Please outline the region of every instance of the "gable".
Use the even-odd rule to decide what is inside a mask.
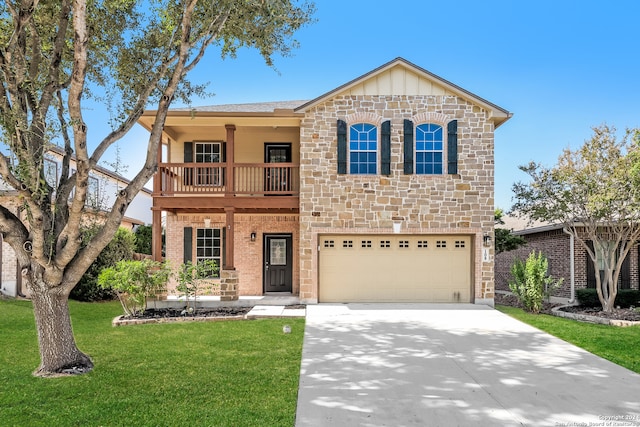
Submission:
[[[443,86],[433,81],[419,75],[411,70],[399,65],[397,65],[365,80],[335,95],[404,95],[408,96],[423,95],[454,95],[454,93],[448,90]]]
[[[509,119],[512,113],[446,80],[402,58],[397,58],[384,65],[310,101],[294,109],[295,112],[304,112],[313,107],[335,97],[347,95],[358,96],[456,96],[487,111],[489,120],[493,122],[496,128]]]

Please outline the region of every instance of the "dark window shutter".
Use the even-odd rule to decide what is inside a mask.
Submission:
[[[184,142],[184,163],[189,163],[193,162],[193,142]]]
[[[413,174],[414,156],[414,136],[413,121],[404,119],[404,174]]]
[[[226,162],[226,143],[221,143],[221,154],[220,159],[221,157],[221,162]]]
[[[219,274],[226,265],[226,243],[227,245],[226,238],[226,226],[222,228],[222,234],[221,255],[221,261],[222,265],[220,266],[219,267]]]
[[[448,123],[448,151],[447,155],[448,159],[448,174],[458,174],[458,169],[457,128],[457,120],[453,120]]]
[[[192,247],[193,243],[192,236],[193,231],[192,227],[184,227],[183,250],[184,259],[183,262],[185,263],[192,260]]]
[[[391,121],[384,121],[381,126],[381,175],[390,175],[391,173],[390,165],[391,161]]]
[[[595,268],[594,263],[586,250],[585,252],[586,261],[587,277],[587,288],[591,288],[596,289]],[[594,246],[592,241],[587,241],[586,243],[593,252]]]
[[[337,124],[337,170],[338,174],[347,174],[347,125],[345,121],[338,119]]]
[[[627,256],[624,260],[621,266],[621,269],[619,277],[619,289],[631,289],[631,279],[630,258],[628,253]]]
[[[184,142],[184,156],[183,163],[189,163],[193,162],[193,142]],[[183,182],[184,185],[193,185],[193,177],[194,173],[193,168],[186,168],[184,169]]]

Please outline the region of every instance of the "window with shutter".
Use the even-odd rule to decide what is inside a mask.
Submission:
[[[438,175],[443,174],[444,148],[443,131],[442,126],[435,124],[428,123],[417,125],[415,133],[415,170],[416,174]]]
[[[377,174],[377,151],[378,147],[377,132],[377,127],[368,123],[358,123],[350,126],[349,131],[349,174]]]

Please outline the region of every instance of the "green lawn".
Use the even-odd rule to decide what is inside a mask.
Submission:
[[[94,371],[85,375],[52,379],[35,378],[30,374],[38,367],[39,359],[31,302],[0,300],[0,425],[7,426],[290,426],[294,424],[304,326],[304,319],[273,319],[112,327],[111,320],[122,312],[118,302],[98,304],[69,302],[78,347],[91,356],[95,364]],[[292,326],[292,334],[284,334],[281,329],[285,323]]]
[[[559,317],[541,314],[537,315],[528,313],[518,308],[497,305],[496,309],[528,324],[597,355],[640,374],[640,326],[622,327],[585,323]]]

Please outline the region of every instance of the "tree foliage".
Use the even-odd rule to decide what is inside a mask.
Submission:
[[[563,225],[566,232],[570,233],[585,250],[595,265],[600,267],[603,274],[596,274],[596,289],[604,311],[612,311],[616,297],[618,279],[623,261],[640,236],[640,134],[639,130],[627,130],[621,138],[617,137],[615,128],[604,125],[593,128],[593,136],[575,151],[565,149],[554,167],[548,168],[533,162],[519,168],[530,176],[530,182],[513,185],[516,202],[512,209],[516,213],[534,220]]]
[[[168,110],[174,99],[188,100],[191,95],[203,93],[204,88],[190,83],[186,76],[202,59],[209,45],[217,45],[223,57],[234,57],[242,47],[256,48],[270,66],[274,55],[288,55],[298,45],[292,37],[297,30],[310,21],[314,5],[293,0],[143,0],[6,0],[0,6],[0,135],[9,152],[0,157],[0,175],[9,187],[15,191],[23,205],[24,217],[19,217],[5,206],[0,206],[0,232],[16,252],[23,278],[32,296],[38,331],[41,364],[35,374],[44,376],[62,371],[65,366],[76,365],[91,369],[92,361],[77,349],[71,330],[67,304],[68,295],[117,230],[128,205],[158,168],[156,156]],[[81,231],[87,197],[89,176],[107,150],[129,132],[146,108],[155,108],[156,116],[148,140],[148,153],[143,166],[127,186],[119,191],[113,204],[105,211],[103,225],[87,245],[83,245]],[[86,121],[88,100],[108,106],[111,131],[104,135],[93,134]],[[44,158],[50,144],[59,144],[65,152],[58,181],[53,185],[46,182],[43,168]],[[69,167],[73,155],[76,162],[75,172]]]
[[[526,244],[526,241],[523,237],[514,235],[510,230],[503,228],[495,227],[494,232],[495,250],[496,254],[509,251],[514,250],[521,246]],[[504,213],[502,209],[496,208],[494,212],[494,221],[495,225],[504,225],[504,221],[503,219]]]
[[[98,285],[98,277],[103,269],[113,267],[121,260],[130,260],[134,253],[134,248],[137,242],[136,236],[130,231],[122,227],[117,231],[112,239],[87,270],[78,283],[72,290],[69,297],[75,300],[88,302],[97,301],[112,300],[117,296],[113,289],[106,287],[102,287]],[[92,238],[99,231],[99,226],[94,225],[84,229],[82,233],[83,245],[89,244]]]

